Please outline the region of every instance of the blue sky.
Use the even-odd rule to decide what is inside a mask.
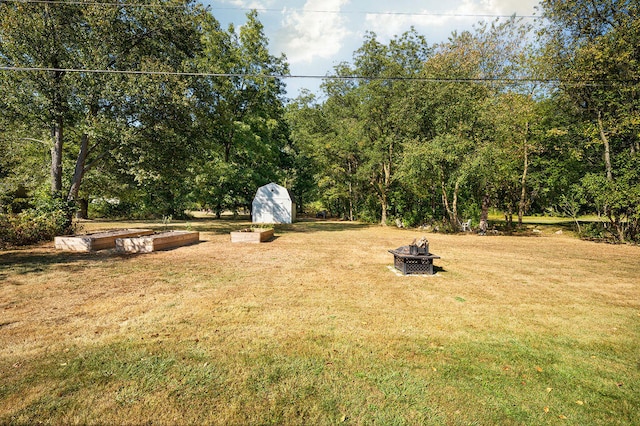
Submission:
[[[244,23],[246,13],[253,8],[258,10],[260,20],[264,25],[271,53],[275,55],[286,54],[292,75],[304,75],[323,76],[332,72],[334,66],[344,61],[351,61],[353,52],[361,46],[365,32],[373,31],[383,43],[413,27],[432,44],[446,40],[452,32],[471,29],[479,20],[492,21],[494,16],[508,16],[515,13],[519,16],[529,16],[534,14],[537,0],[323,0],[200,0],[206,5],[210,6],[212,14],[225,26],[232,22],[237,28]],[[305,88],[317,92],[321,80],[319,79],[287,79],[287,95],[292,98],[297,96],[300,89]]]

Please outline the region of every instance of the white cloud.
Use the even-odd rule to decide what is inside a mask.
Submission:
[[[421,33],[436,33],[440,36],[444,36],[444,30],[449,34],[454,30],[467,28],[476,23],[483,20],[492,20],[491,16],[509,16],[515,13],[520,16],[533,14],[534,6],[538,5],[538,0],[461,0],[453,3],[449,9],[441,10],[441,4],[433,5],[440,8],[436,10],[422,9],[413,13],[401,14],[366,14],[365,26],[383,39],[387,39],[403,33],[413,26]]]
[[[460,6],[456,9],[456,13],[474,15],[472,14],[483,15],[511,15],[515,13],[518,15],[530,15],[534,12],[534,7],[539,3],[538,0],[463,0]]]
[[[351,33],[347,25],[347,20],[343,15],[330,12],[338,12],[350,0],[308,0],[301,11],[295,11],[283,10],[284,20],[279,35],[290,63],[304,62],[308,63],[316,59],[325,59],[330,58],[340,51],[345,40]]]
[[[459,32],[471,29],[474,24],[481,20],[493,20],[489,17],[483,18],[478,15],[531,15],[539,0],[329,0],[221,0],[202,0],[207,4],[228,5],[215,12],[222,18],[221,22],[235,22],[238,28],[245,20],[246,8],[257,8],[260,12],[259,18],[264,25],[271,52],[278,55],[282,52],[286,55],[293,75],[323,75],[331,72],[331,68],[342,61],[351,61],[353,52],[361,46],[365,31],[374,31],[382,43],[397,35],[401,35],[412,26],[432,44],[446,40],[455,29]],[[320,79],[288,79],[287,84],[290,95],[294,95],[303,86],[317,92]],[[389,14],[373,13],[386,11],[393,12]],[[327,13],[331,11],[340,13]]]
[[[450,18],[441,16],[431,15],[429,11],[423,10],[414,14],[367,14],[365,20],[365,26],[368,31],[371,31],[383,39],[388,39],[394,36],[402,34],[413,26],[420,30],[424,28],[437,27],[442,27],[447,24]]]
[[[242,9],[263,9],[267,7],[270,2],[268,0],[267,2],[258,0],[227,0],[222,3],[227,3]]]

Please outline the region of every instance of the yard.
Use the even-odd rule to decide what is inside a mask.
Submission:
[[[640,425],[640,247],[587,242],[540,227],[542,232],[527,237],[427,234],[417,231],[339,222],[301,222],[276,228],[276,240],[261,244],[230,244],[229,231],[247,227],[247,222],[203,219],[171,224],[171,228],[200,230],[201,243],[177,249],[138,255],[122,255],[109,252],[73,253],[55,251],[52,243],[0,253],[0,424],[204,424],[411,424],[422,425],[503,424]],[[426,234],[432,251],[443,259],[436,260],[437,274],[429,277],[399,276],[389,269],[394,258],[386,251],[404,245]],[[122,227],[163,227],[162,223],[93,222],[85,224],[85,231]]]

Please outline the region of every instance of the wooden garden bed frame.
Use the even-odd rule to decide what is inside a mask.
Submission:
[[[127,253],[147,253],[161,250],[165,250],[199,242],[199,232],[193,231],[167,231],[151,235],[126,238],[120,238],[116,240],[116,248],[118,252]]]
[[[274,236],[274,228],[247,228],[243,230],[231,232],[231,242],[234,243],[242,242],[249,243],[260,243],[265,242],[271,240]]]
[[[56,249],[71,251],[86,252],[108,249],[114,249],[116,246],[116,240],[120,238],[132,237],[136,237],[153,234],[154,231],[149,229],[120,229],[81,235],[55,237],[54,244]]]

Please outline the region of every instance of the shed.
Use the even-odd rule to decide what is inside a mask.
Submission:
[[[293,223],[296,218],[296,207],[294,199],[292,195],[286,188],[274,183],[270,183],[259,188],[252,203],[252,222],[257,223]]]

